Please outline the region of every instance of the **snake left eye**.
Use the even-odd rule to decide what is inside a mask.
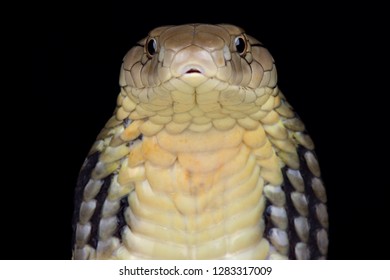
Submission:
[[[237,36],[234,41],[235,47],[237,51],[240,55],[244,54],[247,48],[247,44],[245,38],[242,36]]]
[[[146,46],[146,50],[149,56],[153,56],[157,51],[157,43],[156,39],[152,38],[150,38],[147,43]]]

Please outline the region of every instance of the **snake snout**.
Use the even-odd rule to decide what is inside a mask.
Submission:
[[[195,45],[191,45],[187,47],[178,51],[172,58],[170,65],[171,71],[174,77],[178,77],[189,74],[201,74],[207,77],[212,77],[216,75],[217,71],[217,67],[211,55],[208,51]]]

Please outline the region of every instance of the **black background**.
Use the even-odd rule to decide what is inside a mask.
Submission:
[[[378,54],[381,36],[377,36],[376,22],[366,20],[372,12],[364,8],[358,11],[353,7],[342,8],[336,5],[273,4],[259,1],[257,9],[247,2],[229,4],[221,1],[213,10],[207,2],[188,1],[175,5],[147,3],[128,3],[96,5],[90,7],[68,6],[42,6],[39,12],[32,12],[25,24],[26,45],[17,75],[20,82],[15,87],[14,113],[5,122],[11,126],[6,135],[9,144],[3,150],[12,154],[3,178],[11,179],[1,205],[4,209],[2,237],[5,246],[0,252],[1,259],[71,259],[71,224],[73,191],[79,170],[88,151],[98,133],[112,113],[119,90],[118,80],[121,61],[126,52],[152,28],[162,25],[200,22],[205,23],[231,23],[242,27],[250,34],[263,42],[273,55],[278,69],[279,86],[303,120],[316,145],[316,150],[328,192],[330,223],[329,259],[388,259],[389,246],[387,192],[389,185],[385,168],[389,159],[385,156],[386,129],[378,125],[386,116],[386,110],[376,110],[386,93],[373,89],[381,81],[375,63],[380,58]],[[28,64],[24,60],[27,52]]]

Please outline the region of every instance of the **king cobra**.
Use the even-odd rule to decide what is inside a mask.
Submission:
[[[263,44],[234,25],[189,24],[177,26],[165,26],[154,29],[125,54],[119,76],[120,92],[114,113],[97,137],[81,169],[75,192],[73,259],[326,259],[328,244],[328,217],[326,204],[327,198],[313,144],[302,122],[277,86],[277,74],[273,58]]]

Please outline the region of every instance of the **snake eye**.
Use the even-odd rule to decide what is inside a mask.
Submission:
[[[153,56],[157,51],[157,43],[156,39],[152,38],[150,38],[147,43],[146,46],[146,50],[149,56]]]
[[[247,46],[245,38],[243,36],[239,36],[235,38],[234,43],[237,51],[240,55],[244,54],[244,53],[246,50]]]

